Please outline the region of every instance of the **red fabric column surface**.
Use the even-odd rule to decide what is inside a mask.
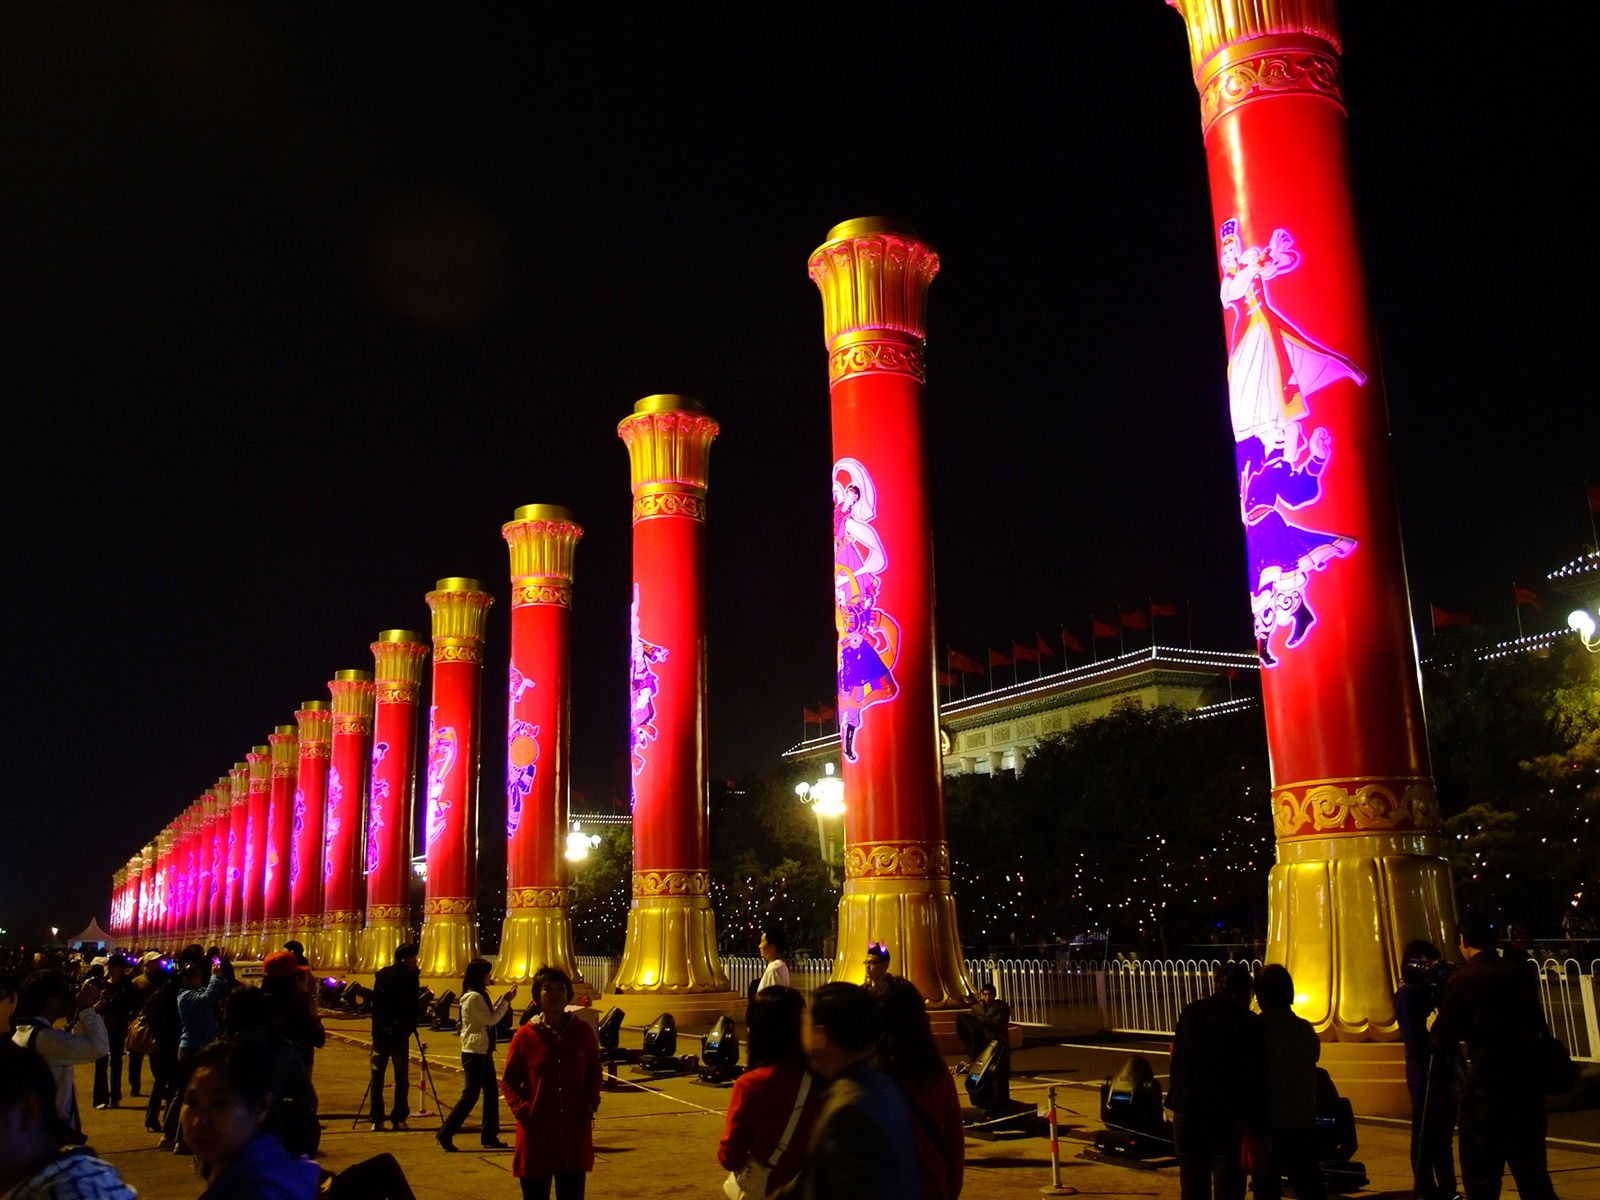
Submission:
[[[331,970],[347,970],[355,965],[358,948],[356,939],[366,898],[363,868],[364,801],[371,754],[374,685],[370,671],[342,670],[328,683],[334,711],[326,798],[324,868],[323,935],[320,946],[319,964]]]
[[[388,630],[372,646],[375,659],[375,708],[367,817],[365,864],[367,922],[361,948],[361,966],[366,971],[390,965],[394,946],[411,939],[409,894],[415,776],[417,713],[422,669],[428,652],[419,634],[403,630]]]
[[[246,859],[249,836],[249,772],[247,763],[240,762],[233,765],[228,774],[230,785],[230,816],[224,851],[226,863],[224,881],[226,891],[224,899],[227,946],[232,954],[242,957],[245,914],[244,888]]]
[[[323,863],[326,792],[329,765],[332,713],[329,701],[307,701],[296,713],[298,744],[297,784],[293,798],[289,867],[291,933],[309,950],[314,949],[315,933],[320,929],[323,904],[324,867]]]

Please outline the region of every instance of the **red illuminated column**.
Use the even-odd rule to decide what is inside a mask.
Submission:
[[[170,824],[158,837],[158,915],[160,948],[168,952],[175,950],[175,937],[173,923],[175,909],[173,898],[175,877],[174,860],[175,829]]]
[[[324,897],[317,962],[323,970],[346,971],[356,967],[365,895],[362,854],[364,825],[363,800],[366,794],[372,739],[374,686],[371,673],[363,670],[340,670],[329,684],[333,716],[324,826]]]
[[[623,955],[616,977],[618,991],[668,994],[725,992],[729,987],[717,950],[714,915],[709,902],[709,800],[707,788],[706,655],[703,587],[705,512],[710,447],[720,428],[699,402],[685,396],[657,395],[640,400],[617,428],[630,456],[633,503],[633,591],[631,612],[630,713],[634,832],[632,896]]]
[[[126,887],[127,883],[127,867],[114,870],[107,929],[114,938],[121,939],[126,938],[125,916],[127,905]]]
[[[1387,1041],[1399,1038],[1392,1001],[1404,946],[1415,937],[1449,948],[1455,907],[1428,756],[1388,442],[1386,408],[1349,188],[1335,5],[1265,3],[1248,9],[1222,0],[1176,0],[1187,24],[1209,167],[1229,361],[1228,394],[1270,749],[1278,860],[1270,875],[1267,960],[1287,965],[1297,986],[1297,1009],[1329,1041]]]
[[[392,963],[394,948],[411,940],[409,896],[415,774],[417,714],[421,678],[428,651],[419,634],[404,630],[387,630],[372,645],[375,661],[375,709],[365,850],[366,918],[360,941],[359,970],[373,972]]]
[[[155,948],[158,938],[157,905],[157,843],[153,841],[142,848],[140,854],[140,891],[139,916],[137,929],[140,950]]]
[[[134,855],[126,866],[128,907],[125,919],[124,937],[136,947],[140,946],[140,931],[143,914],[143,855]]]
[[[564,507],[537,504],[521,507],[501,531],[511,551],[512,599],[506,771],[507,895],[496,977],[505,982],[528,980],[541,966],[555,966],[579,981],[573,946],[565,841],[568,814],[571,603],[575,550],[583,532]]]
[[[233,765],[228,774],[230,789],[230,816],[225,845],[225,946],[233,956],[242,959],[246,957],[244,882],[246,853],[248,844],[249,778],[248,763],[240,762]]]
[[[175,856],[176,872],[173,930],[177,944],[181,947],[193,942],[193,902],[195,887],[195,856],[194,852],[196,805],[192,804],[177,818],[176,829]]]
[[[292,725],[279,725],[269,737],[271,752],[271,779],[268,804],[268,835],[264,879],[266,895],[266,918],[261,956],[280,950],[289,936],[291,908],[290,854],[293,823],[294,795],[297,785],[298,763],[298,729]]]
[[[446,578],[425,598],[432,612],[433,671],[426,779],[424,834],[427,870],[423,925],[420,938],[419,967],[424,976],[459,977],[478,952],[475,897],[482,655],[487,613],[493,599],[476,579]]]
[[[267,858],[271,776],[271,751],[269,746],[257,746],[247,753],[249,802],[246,817],[246,837],[244,850],[243,905],[244,922],[240,953],[245,960],[258,961],[263,958],[267,932],[266,887],[265,869]]]
[[[332,713],[329,701],[307,701],[295,714],[298,725],[298,758],[296,787],[292,802],[289,867],[291,901],[290,936],[305,946],[308,956],[317,961],[323,902],[323,861],[326,788],[329,765]]]
[[[194,843],[195,875],[196,889],[191,905],[193,938],[204,946],[211,945],[210,900],[212,881],[212,867],[211,848],[215,827],[216,811],[215,787],[206,789],[198,811],[198,820]]]
[[[207,899],[209,938],[208,944],[226,945],[227,926],[225,905],[227,881],[226,847],[230,828],[232,803],[230,779],[225,776],[219,778],[213,789],[215,799],[210,843],[208,849],[211,865],[211,890]]]
[[[823,300],[832,412],[833,592],[845,815],[845,881],[840,906],[835,980],[863,980],[865,952],[872,941],[888,945],[894,972],[916,983],[931,1007],[959,1007],[973,991],[961,953],[946,840],[937,708],[931,514],[925,477],[923,361],[928,290],[940,259],[908,226],[870,217],[837,225],[808,263]]]

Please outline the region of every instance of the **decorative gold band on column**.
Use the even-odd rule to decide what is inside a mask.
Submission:
[[[406,905],[372,904],[366,907],[366,916],[369,924],[378,922],[404,920],[409,917],[409,909]]]
[[[920,343],[926,340],[927,290],[939,268],[939,257],[908,224],[887,218],[873,217],[849,220],[834,227],[809,260],[808,273],[823,295],[825,340],[830,352],[830,377],[839,366],[831,358],[845,336],[869,331],[877,335],[866,342],[890,344]],[[892,358],[898,373],[909,373],[898,358]],[[857,369],[870,369],[863,354]]]
[[[1325,99],[1344,109],[1339,64],[1340,39],[1335,0],[1167,0],[1183,16],[1189,38],[1191,62],[1201,101],[1203,130],[1208,130],[1219,117],[1239,106],[1261,98],[1298,93]]]
[[[829,385],[858,374],[902,374],[925,383],[924,350],[920,341],[886,340],[882,334],[874,331],[841,335],[840,342],[829,353]]]
[[[572,603],[572,589],[566,583],[520,579],[514,581],[512,587],[512,607],[547,606],[570,608]]]
[[[488,610],[494,599],[477,580],[461,577],[451,577],[439,580],[434,591],[427,593],[425,599],[432,612],[432,631],[433,651],[436,662],[480,663]]]
[[[424,917],[443,915],[472,915],[475,911],[475,899],[471,897],[430,897],[424,900],[423,911]]]
[[[416,704],[420,694],[420,684],[409,682],[380,682],[375,685],[375,704]]]
[[[371,672],[349,669],[338,671],[328,685],[333,707],[332,735],[363,735],[371,732],[375,697],[375,690]]]
[[[721,430],[716,420],[707,415],[703,405],[693,397],[665,394],[647,397],[636,402],[633,413],[618,424],[617,431],[629,451],[632,490],[636,499],[648,492],[703,496],[708,487],[710,446]]]
[[[950,875],[950,858],[947,842],[924,843],[905,841],[847,844],[844,855],[846,878],[948,879]]]
[[[1391,831],[1436,832],[1439,826],[1438,799],[1432,779],[1425,777],[1361,777],[1355,778],[1304,781],[1274,786],[1273,793],[1273,816],[1275,833],[1280,842],[1300,838],[1323,838],[1332,835],[1354,835]]]
[[[632,896],[637,897],[685,896],[708,896],[710,888],[709,871],[692,869],[682,870],[657,870],[635,871],[632,875]]]
[[[641,490],[634,495],[632,507],[632,521],[636,523],[643,520],[661,517],[680,517],[704,522],[706,513],[705,499],[702,495],[688,491],[665,490]]]
[[[278,778],[298,776],[298,740],[297,727],[292,725],[279,725],[269,737],[272,761],[272,776]]]
[[[507,911],[555,908],[565,908],[570,901],[571,888],[551,887],[524,887],[508,889],[506,899]]]

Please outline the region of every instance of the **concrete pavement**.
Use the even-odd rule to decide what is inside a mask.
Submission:
[[[715,1158],[730,1091],[679,1078],[605,1092],[595,1128],[597,1160],[587,1193],[595,1197],[719,1197],[722,1173]],[[324,1126],[321,1162],[334,1171],[386,1150],[398,1158],[419,1197],[516,1196],[509,1151],[481,1151],[475,1118],[455,1141],[461,1153],[445,1155],[432,1138],[441,1121],[432,1095],[419,1100],[417,1063],[413,1062],[411,1132],[376,1134],[352,1119],[367,1084],[367,1021],[328,1017],[329,1045],[318,1054],[315,1073]],[[1030,1103],[1055,1085],[1062,1132],[1063,1181],[1083,1195],[1134,1195],[1177,1200],[1178,1184],[1175,1168],[1147,1171],[1086,1161],[1076,1157],[1098,1128],[1099,1084],[1132,1051],[1150,1054],[1158,1072],[1165,1072],[1165,1058],[1153,1047],[1075,1045],[1051,1042],[1030,1045],[1016,1054],[1012,1095]],[[83,1112],[91,1143],[148,1200],[194,1198],[202,1188],[189,1159],[158,1151],[143,1127],[143,1105],[125,1098],[122,1109]],[[1043,1136],[983,1141],[968,1136],[965,1196],[969,1200],[1037,1197],[1050,1180],[1049,1145]],[[1557,1192],[1565,1200],[1600,1200],[1600,1112],[1590,1110],[1553,1121],[1550,1159]],[[1358,1156],[1372,1179],[1365,1195],[1400,1197],[1410,1194],[1406,1127],[1396,1122],[1362,1121]],[[423,1036],[442,1106],[448,1111],[461,1087],[456,1036],[434,1032]],[[92,1066],[79,1067],[78,1087],[85,1104],[90,1093]],[[624,1045],[639,1045],[639,1029],[624,1034]],[[515,1132],[505,1120],[502,1135],[510,1142]],[[679,1046],[684,1053],[696,1048],[691,1038]],[[1517,1194],[1507,1178],[1506,1195]]]

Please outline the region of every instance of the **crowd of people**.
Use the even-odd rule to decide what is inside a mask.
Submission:
[[[1542,1044],[1550,1037],[1531,972],[1509,954],[1501,955],[1493,923],[1469,914],[1458,925],[1459,966],[1452,970],[1435,945],[1413,940],[1405,950],[1394,1007],[1406,1053],[1407,1085],[1412,1107],[1410,1154],[1414,1200],[1498,1200],[1508,1166],[1523,1198],[1556,1200],[1547,1165]],[[1291,1011],[1296,989],[1284,966],[1266,965],[1253,979],[1247,966],[1234,961],[1218,969],[1213,994],[1184,1008],[1174,1036],[1167,1095],[1183,1200],[1242,1200],[1249,1183],[1257,1200],[1278,1200],[1285,1178],[1300,1200],[1324,1200],[1326,1190],[1318,1153],[1319,1088],[1328,1086],[1318,1067],[1321,1044],[1312,1024]]]

